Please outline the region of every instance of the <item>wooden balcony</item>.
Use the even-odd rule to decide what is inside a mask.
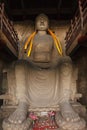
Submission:
[[[80,39],[87,38],[87,0],[79,0],[78,3],[78,8],[76,12],[75,17],[71,20],[71,24],[65,38],[66,50],[67,55],[70,55],[74,49],[79,46],[79,44],[78,40]]]
[[[18,37],[16,31],[14,29],[13,24],[9,19],[6,14],[4,8],[4,4],[1,4],[0,2],[0,55],[3,55],[4,58],[6,52],[7,55],[11,54],[10,55],[14,57],[18,57]]]

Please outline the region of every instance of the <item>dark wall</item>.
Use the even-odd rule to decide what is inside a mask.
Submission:
[[[78,73],[77,88],[78,92],[82,94],[82,98],[79,99],[79,101],[83,104],[87,106],[87,47],[80,46],[80,47],[74,55],[73,58],[73,60],[76,64],[78,68]]]

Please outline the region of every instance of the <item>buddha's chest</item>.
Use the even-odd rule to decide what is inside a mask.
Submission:
[[[50,37],[46,36],[36,36],[33,41],[33,48],[35,52],[50,52],[52,49],[53,45],[53,41]]]

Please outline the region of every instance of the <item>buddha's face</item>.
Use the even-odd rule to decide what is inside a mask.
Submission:
[[[46,31],[49,27],[49,22],[48,17],[43,14],[39,15],[36,19],[36,22],[35,26],[36,30],[41,31]]]

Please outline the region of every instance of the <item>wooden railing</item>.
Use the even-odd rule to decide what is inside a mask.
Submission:
[[[4,4],[1,4],[0,2],[0,31],[1,29],[2,33],[4,33],[4,34],[10,42],[13,47],[14,47],[17,52],[18,50],[18,37],[16,31],[14,29],[13,24],[9,19],[6,14],[4,8]]]
[[[87,0],[78,0],[78,5],[79,5],[74,18],[71,20],[71,22],[68,32],[66,34],[65,40],[66,42],[65,41],[66,47],[66,51],[68,49],[78,35],[80,31],[83,31],[85,27],[85,26],[87,23]]]

